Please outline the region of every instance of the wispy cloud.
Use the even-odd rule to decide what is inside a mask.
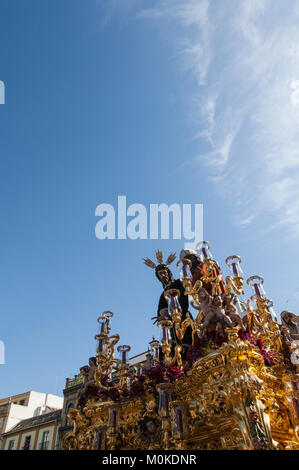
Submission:
[[[234,207],[234,217],[240,227],[247,227],[261,217],[268,227],[288,226],[289,232],[299,233],[299,133],[299,9],[292,0],[278,2],[274,0],[227,1],[193,0],[159,0],[153,8],[140,10],[137,17],[176,24],[176,36],[173,40],[177,53],[178,60],[188,72],[192,72],[196,87],[193,103],[193,110],[196,117],[200,116],[195,134],[196,138],[206,140],[210,145],[210,151],[193,157],[192,165],[205,165],[216,188],[220,190],[222,195],[238,202]]]

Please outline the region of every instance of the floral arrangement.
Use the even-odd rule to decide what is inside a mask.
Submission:
[[[193,345],[184,345],[183,360],[183,366],[170,366],[164,365],[162,361],[159,362],[155,361],[149,369],[144,370],[142,374],[135,375],[131,377],[130,384],[127,388],[120,389],[107,379],[105,379],[103,385],[110,386],[109,390],[93,385],[89,385],[85,393],[80,396],[78,400],[78,406],[83,407],[89,399],[94,398],[101,401],[110,400],[117,402],[123,402],[143,394],[147,391],[155,394],[155,385],[162,383],[172,383],[180,379],[186,375],[187,371],[191,369],[194,362],[205,355],[205,349],[210,343],[214,343],[215,347],[220,347],[226,340],[214,329],[210,329],[207,333],[206,338],[200,338],[196,337]],[[272,351],[264,348],[262,341],[247,331],[240,329],[238,333],[239,338],[244,341],[248,341],[257,347],[259,354],[263,357],[265,365],[270,367],[278,362],[277,355]]]
[[[243,330],[239,330],[239,335],[240,339],[248,341],[259,349],[259,354],[263,357],[265,365],[270,367],[277,363],[278,361],[277,355],[271,350],[264,349],[263,343],[261,339],[256,339],[252,334],[248,332]]]

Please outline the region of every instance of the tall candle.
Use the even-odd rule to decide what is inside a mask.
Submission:
[[[183,277],[186,278],[191,278],[191,273],[189,265],[187,263],[185,264],[184,264],[182,269],[183,271]]]
[[[163,340],[167,343],[168,343],[168,328],[165,326],[162,327],[163,336]]]
[[[178,432],[181,433],[183,432],[183,428],[182,413],[181,409],[177,408],[176,411],[176,423]]]
[[[253,283],[253,286],[257,296],[260,297],[261,295],[260,289],[258,284],[257,286],[256,282],[254,285]]]
[[[176,308],[176,298],[174,296],[170,296],[170,304],[173,310],[174,309]]]
[[[160,410],[166,411],[167,413],[168,409],[168,393],[165,391],[161,391],[160,394]]]
[[[97,435],[96,439],[96,443],[95,450],[101,450],[102,446],[102,432],[98,432]]]
[[[112,409],[111,411],[110,420],[110,425],[112,428],[116,428],[116,425],[117,413],[116,409]]]
[[[98,346],[98,352],[105,353],[106,349],[106,344],[104,340],[103,339],[99,339]]]
[[[122,351],[122,363],[125,364],[126,364],[126,351]]]
[[[237,263],[232,263],[232,269],[235,276],[238,276],[239,274],[237,266]]]

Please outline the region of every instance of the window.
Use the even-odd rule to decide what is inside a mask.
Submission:
[[[48,450],[49,444],[49,431],[44,431],[42,435],[42,440],[39,447],[40,447],[40,450]]]
[[[26,436],[25,438],[25,442],[23,448],[23,450],[30,450],[30,446],[31,436]]]
[[[23,400],[25,399],[21,400],[19,404],[23,406],[25,405],[25,400]]]
[[[71,424],[71,422],[67,419],[67,415],[70,409],[74,408],[75,406],[74,402],[69,402],[66,407],[66,416],[65,420],[66,419],[65,423],[67,424]]]
[[[14,443],[15,441],[14,440],[10,440],[8,444],[8,450],[13,450],[14,448]]]

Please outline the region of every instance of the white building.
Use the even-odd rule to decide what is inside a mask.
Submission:
[[[0,399],[0,436],[9,431],[23,420],[41,415],[61,409],[63,405],[63,398],[55,395],[31,391],[25,393],[2,399]],[[0,442],[0,450],[2,447],[2,439]]]

